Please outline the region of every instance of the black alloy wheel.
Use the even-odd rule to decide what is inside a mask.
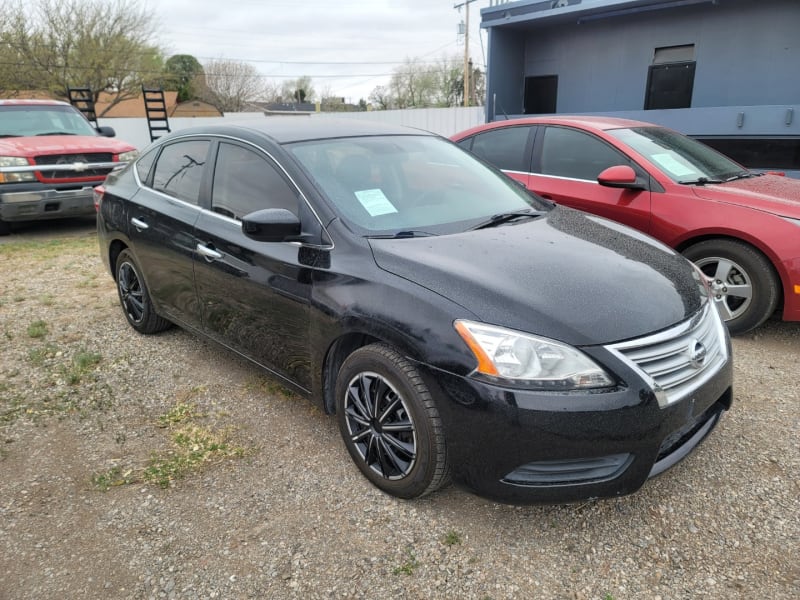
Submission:
[[[415,498],[432,492],[449,482],[449,473],[443,429],[439,415],[429,391],[416,367],[390,346],[383,344],[373,344],[356,351],[347,358],[340,370],[336,385],[337,416],[342,437],[351,456],[363,474],[376,486],[389,494],[402,498]]]
[[[122,308],[129,323],[134,329],[143,334],[149,334],[156,333],[170,327],[171,323],[157,314],[153,308],[149,294],[132,254],[128,249],[119,254],[116,264],[116,277],[118,294]]]

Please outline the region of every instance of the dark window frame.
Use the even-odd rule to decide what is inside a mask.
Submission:
[[[233,140],[226,139],[218,141],[213,150],[213,164],[209,186],[208,210],[220,215],[240,221],[245,215],[263,208],[286,208],[299,217],[301,211],[300,204],[303,200],[302,194],[291,180],[287,176],[279,163],[261,149],[251,145]],[[220,164],[220,158],[226,147],[233,148],[252,154],[254,158],[263,162],[265,168],[277,177],[291,195],[294,201],[290,207],[288,202],[282,205],[265,206],[246,212],[239,210],[243,207],[237,206],[225,207],[221,210],[216,210],[215,203],[215,192],[218,181],[218,168]],[[264,191],[265,202],[268,196],[268,191]],[[263,173],[268,171],[259,171]],[[272,189],[270,186],[264,186]]]
[[[659,110],[668,109],[691,108],[696,68],[696,61],[685,61],[681,62],[651,65],[648,70],[647,85],[646,83],[644,110]],[[660,83],[659,79],[665,79],[668,74],[675,78],[675,73],[680,74],[685,73],[684,89],[680,91],[680,95],[675,94],[674,90],[661,90],[655,89]]]
[[[210,139],[206,138],[181,138],[164,145],[159,148],[158,155],[149,169],[147,187],[157,192],[179,200],[195,206],[202,207],[204,199],[208,169],[208,164],[210,157],[210,153],[214,145]],[[206,144],[205,157],[203,162],[197,164],[201,169],[201,174],[197,188],[197,197],[193,199],[164,188],[156,187],[156,175],[159,170],[159,165],[165,156],[165,152],[170,151],[178,146],[191,144],[202,143]]]
[[[532,173],[537,176],[554,177],[560,177],[580,181],[597,183],[596,177],[589,179],[581,177],[543,173],[542,167],[543,149],[548,129],[564,130],[583,135],[599,143],[608,149],[612,151],[622,159],[618,164],[631,166],[639,177],[649,179],[649,173],[624,152],[606,140],[594,134],[593,132],[574,127],[559,125],[547,125],[541,127],[536,137],[532,167]]]
[[[532,154],[535,136],[538,126],[526,124],[527,125],[518,125],[493,128],[482,131],[468,138],[469,142],[468,150],[477,157],[501,170],[523,173],[531,173]],[[518,130],[521,129],[527,129],[527,136],[521,155],[520,162],[517,166],[522,168],[512,168],[502,165],[475,151],[475,141],[479,138],[484,138],[493,135],[501,135],[506,134],[511,130]],[[464,144],[465,140],[463,140],[458,144],[466,148]]]
[[[558,81],[559,77],[556,73],[547,75],[525,76],[523,84],[523,114],[553,114],[557,113],[558,101]],[[546,84],[548,87],[544,94],[533,94],[533,83],[536,81]],[[541,110],[537,110],[541,107],[545,107]]]
[[[800,170],[800,138],[792,136],[690,136],[707,145],[747,168],[775,170]]]

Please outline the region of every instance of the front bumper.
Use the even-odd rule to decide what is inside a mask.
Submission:
[[[696,334],[712,330],[704,340],[711,345],[715,330],[720,344],[709,369],[699,369],[695,386],[680,385],[666,391],[658,385],[666,380],[660,375],[656,381],[623,354],[632,343],[582,349],[620,380],[616,389],[590,392],[544,392],[505,387],[420,365],[435,397],[444,426],[451,469],[456,483],[486,498],[514,504],[559,503],[630,494],[640,488],[649,477],[655,476],[682,460],[713,430],[723,412],[731,406],[733,372],[729,339],[717,315],[706,312],[697,328],[697,318],[672,330],[666,343],[663,333],[643,338],[649,350],[663,353],[663,345],[683,347],[683,335],[696,344]]]
[[[91,185],[76,189],[35,189],[28,191],[12,191],[0,193],[0,220],[8,222],[17,221],[28,221],[64,218],[94,214],[93,189]]]

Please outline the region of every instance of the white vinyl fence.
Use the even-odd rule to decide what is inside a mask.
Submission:
[[[416,109],[343,113],[316,113],[309,116],[295,116],[286,118],[313,118],[356,119],[412,127],[432,132],[446,137],[463,130],[485,122],[484,107]],[[145,118],[102,118],[98,120],[100,125],[113,127],[116,132],[116,137],[132,144],[139,149],[145,148],[150,142],[148,126]],[[281,118],[272,116],[268,117],[261,113],[231,113],[223,117],[172,118],[168,121],[172,131],[203,125],[253,121],[269,118]]]

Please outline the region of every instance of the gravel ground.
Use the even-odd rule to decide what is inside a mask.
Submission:
[[[21,234],[0,243],[0,532],[0,598],[486,598],[627,599],[742,598],[800,598],[799,405],[800,324],[770,322],[758,332],[735,340],[735,403],[714,434],[688,459],[629,497],[562,506],[518,507],[494,504],[453,487],[412,503],[393,499],[372,488],[350,461],[332,418],[275,385],[246,362],[177,328],[151,338],[133,334],[118,307],[112,282],[100,264],[91,230],[61,235],[61,244],[20,251]],[[142,476],[147,466],[175,450],[171,435],[184,424],[175,407],[191,407],[192,423],[241,452],[207,461],[164,488]]]

